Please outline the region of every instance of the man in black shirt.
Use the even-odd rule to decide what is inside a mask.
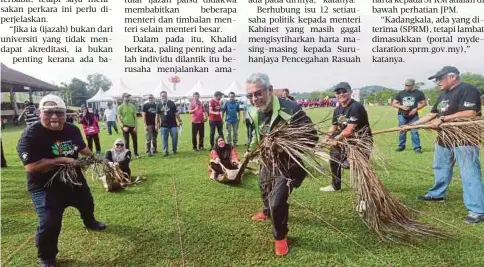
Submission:
[[[156,120],[157,108],[154,96],[150,94],[148,97],[148,102],[144,104],[142,109],[145,126],[146,134],[146,150],[147,156],[151,156],[157,153],[157,135],[158,133],[155,120]]]
[[[372,136],[367,113],[363,105],[351,98],[351,86],[346,82],[340,82],[334,89],[337,100],[340,105],[334,110],[332,124],[332,125],[324,142],[328,142],[330,138],[336,141],[349,137],[352,137],[356,132],[360,135]],[[332,174],[332,185],[320,188],[321,191],[328,192],[339,191],[341,188],[341,183],[342,167],[343,163],[347,165],[347,154],[338,146],[332,146],[330,153],[330,166]]]
[[[443,200],[452,178],[453,168],[456,160],[459,165],[459,170],[463,185],[463,199],[469,213],[465,218],[466,223],[478,223],[484,220],[484,193],[482,183],[482,177],[479,156],[479,133],[476,133],[476,140],[451,146],[443,141],[440,131],[435,148],[433,166],[435,181],[433,187],[428,190],[427,194],[417,197],[417,199],[432,201],[438,201]],[[478,89],[472,85],[460,81],[458,68],[450,66],[446,66],[438,72],[429,78],[430,80],[434,79],[442,92],[432,109],[430,113],[413,124],[416,125],[429,122],[433,127],[437,128],[444,122],[449,122],[456,121],[463,118],[472,118],[482,115],[481,110],[480,95]]]
[[[79,153],[92,157],[92,151],[86,147],[79,129],[74,124],[66,123],[66,106],[62,99],[53,95],[46,95],[40,102],[40,122],[32,125],[24,130],[17,147],[17,151],[27,173],[28,187],[38,218],[38,226],[35,239],[38,250],[38,256],[42,262],[42,266],[55,266],[55,262],[58,251],[57,245],[62,223],[63,211],[69,206],[76,207],[79,211],[84,224],[87,228],[95,230],[103,230],[106,225],[95,220],[94,213],[94,202],[89,188],[80,168],[76,168],[77,176],[77,181],[82,185],[65,184],[57,177],[53,177],[59,164],[70,164],[75,162]],[[52,184],[48,183],[52,178]]]
[[[178,125],[182,127],[182,122],[174,102],[167,99],[167,92],[165,91],[160,92],[161,98],[161,103],[157,105],[156,126],[157,129],[161,127],[161,133],[163,145],[164,156],[168,156],[168,135],[171,135],[172,141],[172,145],[173,153],[176,154],[177,150],[178,130],[177,121],[178,119]]]
[[[426,101],[424,93],[422,91],[415,89],[415,79],[407,79],[405,83],[405,89],[399,92],[395,98],[392,102],[392,106],[398,109],[398,126],[404,125],[415,122],[419,119],[418,111],[426,106]],[[413,147],[416,153],[421,153],[421,148],[419,134],[417,129],[411,130],[412,141]],[[401,131],[399,134],[399,142],[398,146],[397,151],[404,151],[406,144],[406,131]]]

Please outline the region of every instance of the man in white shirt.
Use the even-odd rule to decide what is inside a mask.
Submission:
[[[108,103],[108,108],[104,111],[103,120],[107,122],[108,130],[108,134],[112,136],[112,132],[111,127],[113,127],[117,135],[118,133],[119,135],[116,123],[117,117],[116,110],[117,109],[113,108],[112,103]]]

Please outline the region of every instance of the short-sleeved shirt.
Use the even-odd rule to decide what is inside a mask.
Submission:
[[[209,108],[210,108],[215,112],[221,112],[221,105],[220,101],[214,100],[216,99],[211,99],[209,103]],[[209,113],[209,120],[212,121],[222,121],[222,117],[221,114],[216,115],[212,113]]]
[[[104,112],[105,117],[106,115],[106,120],[110,122],[112,121],[116,121],[116,109],[114,108],[110,108],[112,109],[107,108]]]
[[[33,163],[45,158],[50,159],[61,157],[67,157],[77,159],[79,151],[84,149],[86,145],[78,127],[69,123],[65,123],[62,131],[52,131],[46,128],[40,123],[36,123],[24,130],[19,140],[17,147],[18,154],[23,164],[26,165]],[[36,190],[44,188],[45,184],[51,179],[57,170],[55,167],[53,169],[44,173],[36,172],[27,172],[28,190]],[[69,186],[59,181],[56,177],[50,187],[55,188],[64,188]],[[86,182],[80,168],[77,168],[77,180],[80,182]]]
[[[135,122],[136,124],[136,115],[137,111],[135,106],[133,104],[129,103],[124,103],[120,105],[119,105],[117,109],[117,113],[121,118],[121,120],[123,124],[122,126],[136,127]]]
[[[145,114],[146,121],[146,125],[153,126],[155,125],[155,120],[157,112],[157,107],[156,103],[151,104],[149,103],[145,103],[142,110]]]
[[[474,110],[477,112],[478,116],[482,116],[481,111],[480,93],[478,89],[472,85],[465,83],[461,83],[455,87],[451,90],[446,92],[441,93],[437,100],[432,108],[431,113],[437,113],[437,117],[450,115],[461,111],[470,110]],[[444,145],[439,134],[437,141],[440,145]]]
[[[192,101],[189,107],[189,110],[195,110],[194,113],[191,114],[192,123],[203,123],[204,121],[204,108],[203,104],[199,101],[198,102]]]
[[[162,102],[157,105],[157,112],[161,117],[161,127],[168,128],[177,127],[176,116],[177,112],[177,108],[174,102],[170,100],[168,100],[168,101],[164,103]]]
[[[415,90],[411,91],[401,90],[394,99],[397,101],[401,104],[410,108],[411,109],[407,111],[400,109],[398,110],[398,114],[404,115],[408,115],[409,111],[418,107],[418,103],[424,100],[425,100],[425,96],[423,92],[419,90]]]
[[[25,117],[25,121],[27,126],[29,126],[39,121],[39,118],[37,114],[37,109],[34,107],[36,106],[29,106],[26,111],[24,115]]]
[[[235,123],[239,120],[239,116],[238,116],[240,109],[240,105],[239,101],[235,100],[233,102],[229,100],[224,104],[223,109],[226,114],[226,121],[229,123]]]
[[[343,104],[334,109],[332,124],[338,126],[337,132],[341,132],[346,128],[348,124],[355,124],[354,132],[358,132],[363,129],[367,135],[372,136],[367,112],[363,105],[355,100],[351,99],[347,106],[343,107]]]

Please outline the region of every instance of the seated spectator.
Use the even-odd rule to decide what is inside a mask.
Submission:
[[[211,151],[210,157],[209,174],[210,178],[222,183],[237,182],[235,183],[241,182],[235,180],[237,172],[241,166],[240,157],[237,153],[234,147],[226,143],[224,137],[220,136],[216,139],[216,143]]]

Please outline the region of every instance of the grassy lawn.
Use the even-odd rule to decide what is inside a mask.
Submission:
[[[363,223],[352,207],[352,194],[347,185],[343,185],[343,191],[336,193],[321,193],[318,188],[329,184],[329,177],[307,178],[301,187],[294,192],[290,199],[289,239],[291,252],[284,258],[274,256],[270,222],[252,223],[249,216],[261,208],[260,193],[256,176],[248,173],[240,186],[227,186],[208,179],[207,172],[208,152],[192,152],[189,116],[184,116],[184,130],[179,142],[179,153],[165,158],[161,154],[148,158],[143,154],[141,159],[131,162],[133,174],[147,177],[146,181],[135,187],[130,187],[120,193],[106,193],[100,182],[88,179],[96,206],[96,217],[106,223],[108,227],[105,232],[89,232],[84,230],[77,210],[69,207],[64,214],[63,227],[60,237],[58,261],[65,266],[184,266],[201,266],[457,266],[484,266],[484,224],[468,225],[462,220],[467,213],[462,200],[462,187],[457,168],[446,201],[438,203],[419,202],[414,197],[425,192],[433,184],[432,163],[434,134],[421,132],[424,154],[418,155],[411,150],[410,135],[407,139],[407,151],[396,153],[397,134],[380,135],[375,138],[377,147],[385,156],[388,169],[378,168],[378,174],[388,189],[410,207],[422,212],[415,217],[455,235],[450,240],[426,239],[412,246],[382,243]],[[1,134],[9,168],[2,169],[1,184],[1,250],[2,266],[34,266],[38,265],[33,237],[37,223],[34,209],[27,191],[25,173],[15,151],[21,129],[9,128]],[[373,130],[396,126],[396,111],[386,107],[371,107],[369,112]],[[105,129],[101,134],[101,143],[103,150],[110,148],[117,136],[108,136]],[[324,108],[309,111],[313,120],[321,119],[333,110]],[[140,152],[144,152],[144,128],[138,127]],[[245,127],[240,125],[240,144],[246,143]],[[207,126],[205,141],[209,147],[209,130]],[[241,145],[239,151],[242,156],[244,149]],[[159,148],[162,141],[158,138]]]

